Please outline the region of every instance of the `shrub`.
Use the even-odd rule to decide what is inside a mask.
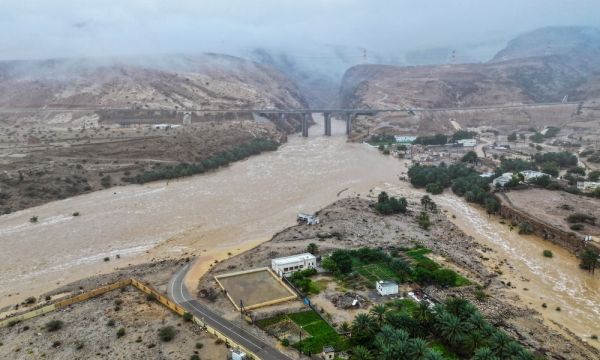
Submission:
[[[33,216],[30,218],[30,222],[33,223],[37,223],[38,221],[38,216]]]
[[[77,217],[80,216],[80,213],[76,211],[76,213],[75,211],[72,215],[73,217]]]
[[[519,224],[519,234],[523,234],[527,235],[528,234],[532,234],[534,230],[533,229],[532,225],[526,222]]]
[[[198,341],[195,345],[195,348],[198,349],[202,349],[203,347],[203,343],[199,342]]]
[[[443,188],[442,187],[439,183],[435,182],[433,183],[431,183],[427,184],[425,188],[427,192],[428,192],[435,195],[439,194],[443,192]]]
[[[418,225],[422,228],[426,230],[430,228],[431,222],[427,213],[423,211],[422,211],[417,218]]]
[[[199,355],[195,354],[193,354],[190,358],[190,360],[200,360],[200,359]]]
[[[52,347],[55,348],[59,347],[61,344],[61,342],[59,341],[55,341],[52,343]]]
[[[150,293],[146,295],[146,300],[149,301],[155,301],[157,299],[155,294],[154,293]]]
[[[583,230],[584,226],[583,224],[577,223],[570,226],[571,231],[572,230],[577,231]]]
[[[193,315],[190,313],[189,312],[185,312],[183,315],[183,317],[184,321],[188,322],[192,320],[193,319]]]
[[[594,225],[596,220],[596,217],[587,214],[579,213],[569,215],[566,219],[567,221],[571,223],[588,223]]]
[[[553,257],[553,253],[549,250],[544,250],[543,252],[543,256],[548,258],[552,258]]]
[[[289,339],[287,338],[285,338],[282,340],[281,341],[282,346],[287,347],[290,345]]]
[[[26,298],[24,302],[25,304],[29,304],[30,305],[35,303],[36,302],[36,298],[34,297],[30,297]]]
[[[112,327],[116,326],[115,325],[115,320],[111,319],[107,322],[107,326]]]
[[[171,326],[168,326],[161,328],[158,333],[160,340],[164,342],[168,342],[172,340],[175,336],[175,329]]]
[[[116,334],[117,338],[120,338],[124,336],[126,332],[125,329],[126,328],[120,328],[117,332]]]
[[[50,332],[52,332],[60,330],[63,326],[64,323],[60,320],[51,320],[45,324],[45,329]]]

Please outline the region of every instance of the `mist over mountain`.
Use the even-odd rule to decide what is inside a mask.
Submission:
[[[341,87],[342,103],[347,106],[387,107],[457,107],[512,103],[558,102],[566,96],[571,100],[582,101],[597,95],[600,84],[597,72],[600,67],[599,49],[600,45],[600,33],[597,29],[586,27],[554,27],[540,29],[523,34],[512,40],[489,61],[484,63],[419,66],[360,65],[350,68],[344,76]]]

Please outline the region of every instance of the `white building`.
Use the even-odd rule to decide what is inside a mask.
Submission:
[[[286,276],[290,275],[295,272],[316,267],[316,257],[308,252],[301,254],[290,256],[280,258],[272,259],[271,267],[274,272],[280,276]]]
[[[299,213],[297,217],[297,220],[300,222],[305,222],[309,225],[313,225],[321,223],[320,222],[319,218],[315,215],[313,214],[303,213]]]
[[[392,281],[380,281],[376,282],[376,289],[378,293],[382,296],[384,296],[398,294],[399,290],[398,284]]]
[[[247,358],[246,353],[245,353],[238,349],[235,349],[231,350],[231,360],[246,360]]]
[[[528,182],[544,176],[547,176],[551,178],[552,177],[548,174],[542,172],[531,170],[524,170],[526,171],[521,171],[520,174],[522,174],[524,178],[525,182]]]
[[[411,144],[415,141],[417,137],[415,136],[402,136],[396,135],[398,136],[394,136],[396,142],[402,144]]]
[[[582,182],[577,182],[577,188],[580,190],[585,192],[589,191],[593,191],[598,188],[600,187],[600,182],[596,182],[584,181]]]
[[[500,186],[504,186],[509,182],[512,180],[513,174],[514,173],[508,172],[506,173],[505,173],[499,177],[495,178],[492,183],[493,183],[493,185],[497,187]]]
[[[462,144],[463,147],[475,147],[477,143],[476,139],[462,139],[457,141],[458,144]]]

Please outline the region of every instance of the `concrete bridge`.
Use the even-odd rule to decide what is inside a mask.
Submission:
[[[345,108],[319,109],[281,109],[271,108],[263,109],[259,108],[241,109],[210,109],[188,108],[180,109],[121,107],[109,107],[93,105],[66,106],[27,108],[0,108],[0,114],[6,113],[59,112],[91,112],[116,111],[170,112],[177,114],[210,113],[231,113],[235,114],[248,113],[260,115],[277,115],[277,121],[284,122],[286,115],[302,115],[302,136],[308,136],[308,126],[310,116],[315,113],[322,113],[325,121],[324,132],[327,136],[331,136],[331,116],[341,116],[346,122],[346,134],[350,135],[352,131],[352,120],[359,115],[375,115],[382,113],[398,112],[413,115],[419,112],[470,111],[497,109],[532,108],[539,107],[574,105],[578,105],[578,102],[549,102],[547,103],[517,104],[491,105],[468,107],[415,108],[381,108],[349,109]]]

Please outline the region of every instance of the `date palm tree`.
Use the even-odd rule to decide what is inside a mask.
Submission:
[[[367,314],[361,313],[356,316],[352,323],[351,334],[352,341],[357,344],[362,345],[366,345],[370,341],[372,336],[377,332],[377,325],[375,321],[372,317]]]
[[[373,355],[371,353],[366,347],[362,346],[357,346],[352,349],[352,360],[371,360],[373,359]]]
[[[501,359],[496,356],[495,356],[492,350],[486,347],[482,347],[477,350],[474,355],[471,359],[472,360],[499,360]]]
[[[386,306],[383,304],[375,304],[370,310],[370,314],[376,321],[380,328],[383,324],[385,318],[385,314],[387,310]]]

